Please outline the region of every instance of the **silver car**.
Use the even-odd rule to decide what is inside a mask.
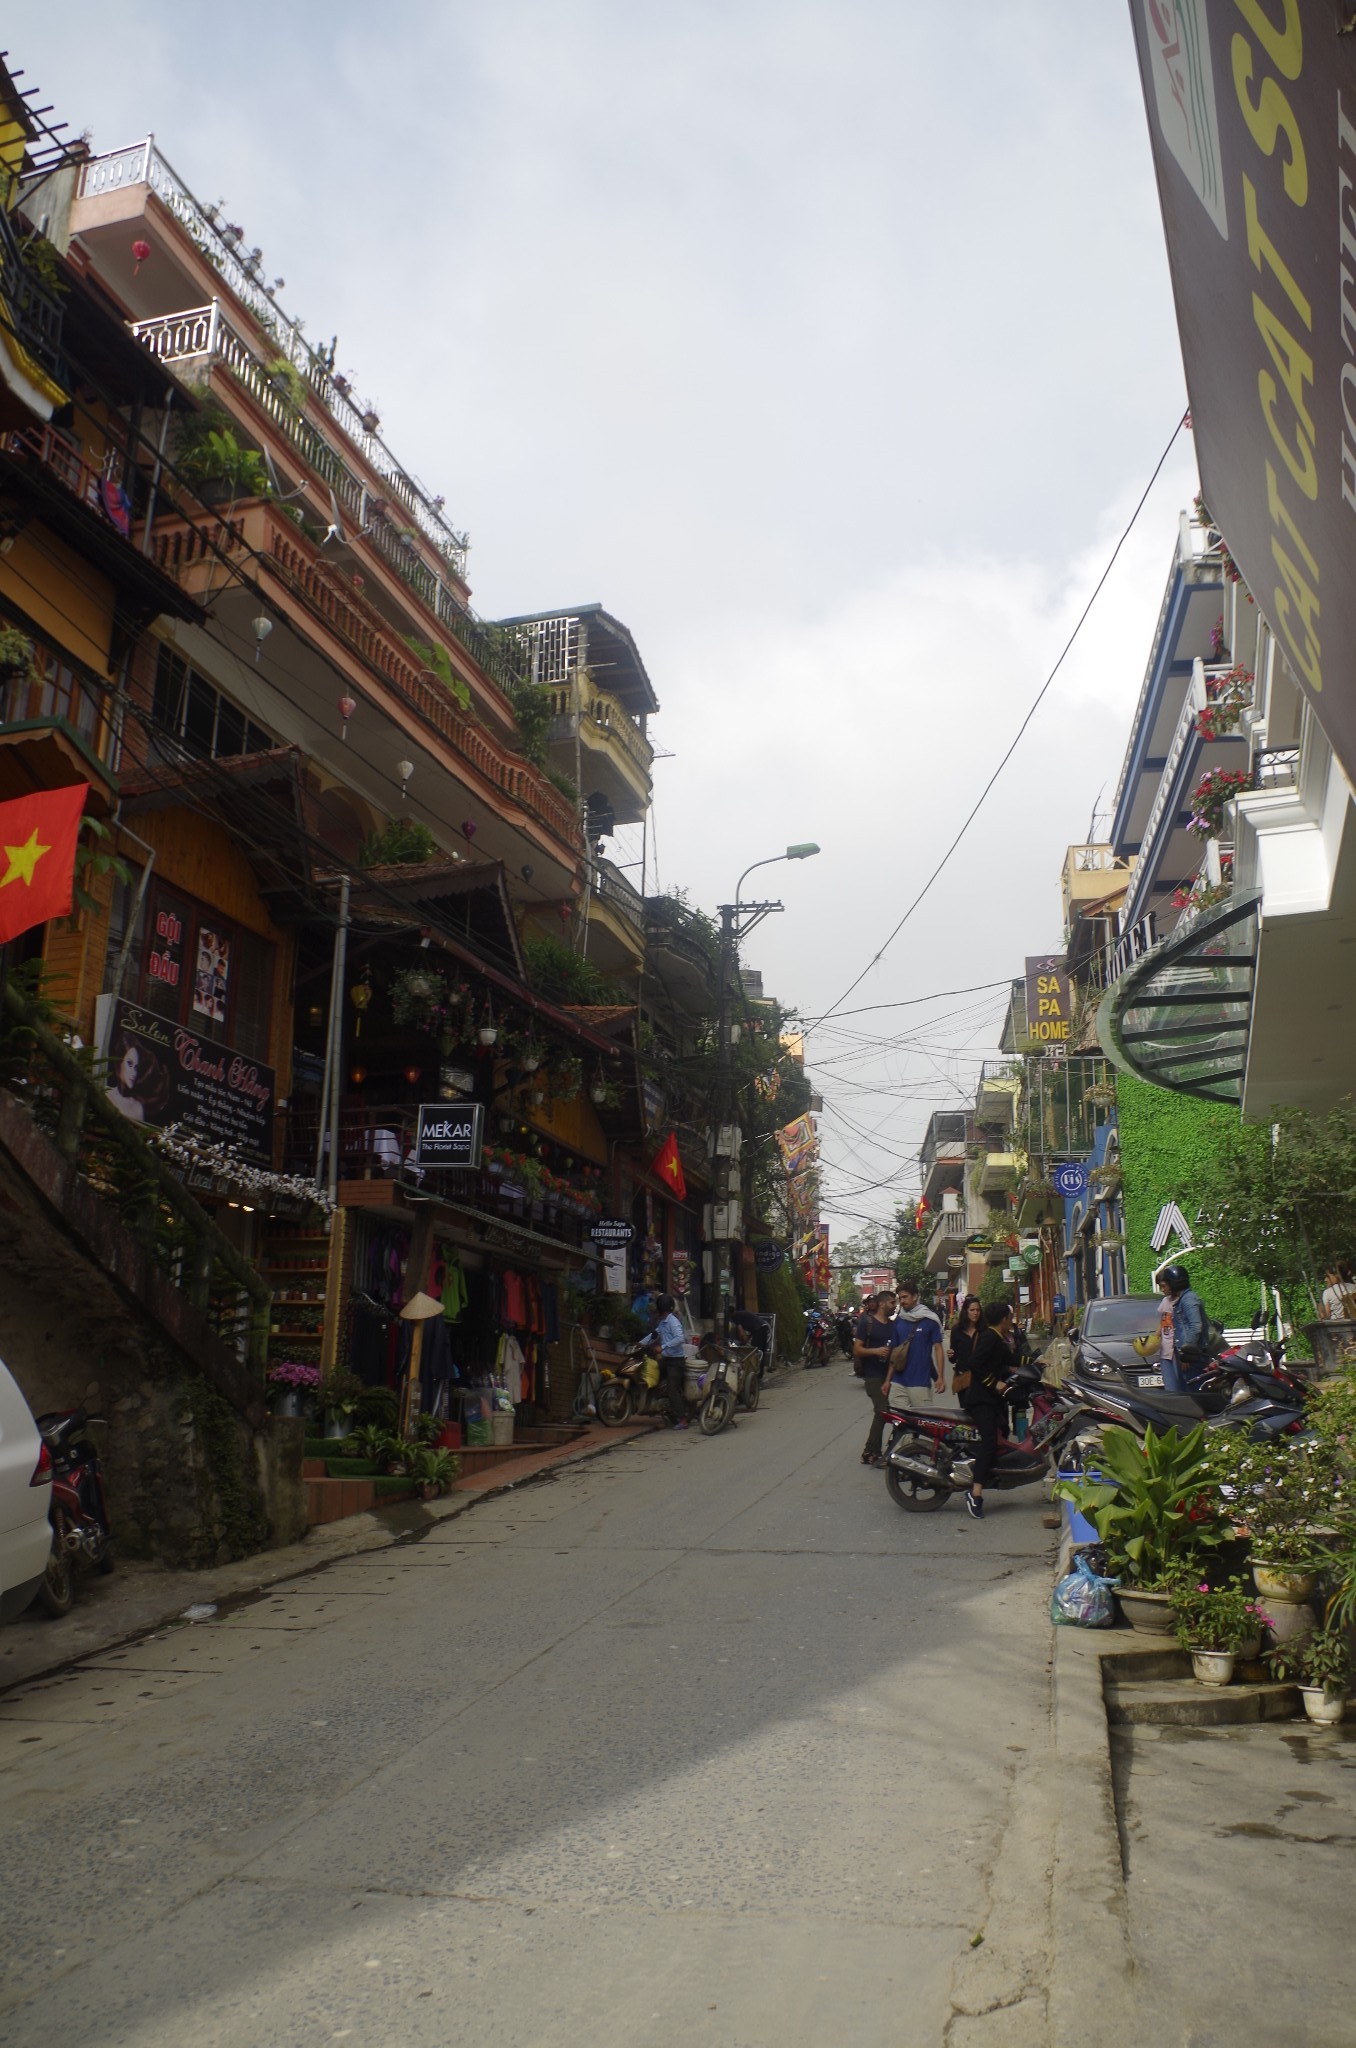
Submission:
[[[11,1619],[29,1605],[43,1582],[52,1542],[49,1512],[52,1488],[52,1460],[23,1395],[9,1370],[0,1362],[0,1621]]]

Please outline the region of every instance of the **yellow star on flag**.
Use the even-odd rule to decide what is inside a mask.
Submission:
[[[50,850],[50,845],[39,844],[36,827],[25,844],[18,846],[6,845],[4,849],[8,862],[7,870],[0,880],[1,889],[17,879],[21,879],[26,885],[31,886],[38,861]]]

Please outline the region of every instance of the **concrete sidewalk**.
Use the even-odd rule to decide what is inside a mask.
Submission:
[[[404,1501],[313,1528],[302,1541],[202,1571],[175,1571],[136,1560],[121,1563],[111,1576],[85,1575],[79,1581],[75,1607],[62,1619],[47,1618],[35,1606],[0,1630],[0,1691],[47,1674],[180,1618],[188,1606],[235,1602],[335,1562],[415,1538],[482,1502],[565,1467],[603,1455],[653,1428],[649,1421],[612,1428],[596,1423],[570,1444],[533,1451],[457,1482],[449,1495],[431,1502]]]

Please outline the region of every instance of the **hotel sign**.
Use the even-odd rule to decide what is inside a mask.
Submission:
[[[1350,778],[1356,778],[1356,578],[1349,570],[1356,544],[1356,39],[1343,31],[1332,0],[1130,0],[1205,502]]]
[[[1028,1039],[1033,1046],[1065,1045],[1070,1038],[1072,1013],[1072,987],[1065,959],[1061,957],[1026,958],[1025,963],[1026,1014]]]

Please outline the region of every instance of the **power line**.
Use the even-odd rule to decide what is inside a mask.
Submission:
[[[1110,574],[1184,425],[1184,418],[1178,420],[1133,511],[1058,658],[1031,703],[1017,731],[945,852],[886,940],[835,1003],[818,1018],[806,1023],[807,1030],[826,1021],[877,965],[945,869],[1011,758],[1063,665]]]

